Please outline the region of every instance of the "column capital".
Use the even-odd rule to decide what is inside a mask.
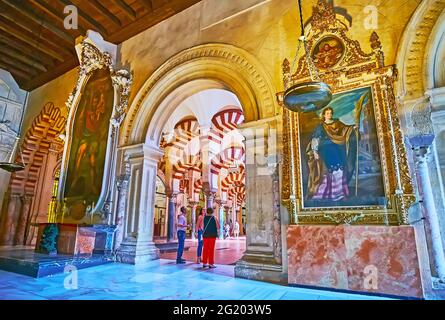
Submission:
[[[418,146],[420,147],[416,147],[413,149],[415,158],[415,163],[418,165],[422,164],[427,163],[428,160],[428,156],[430,152],[430,150],[429,146]]]
[[[408,138],[409,143],[414,150],[420,148],[429,148],[432,144],[435,138],[435,135],[431,133],[432,134],[422,134],[416,135],[409,137]]]
[[[435,88],[427,90],[425,94],[429,99],[432,105],[432,109],[437,109],[443,106],[445,106],[445,87],[441,87],[439,88]]]
[[[124,146],[119,148],[124,152],[124,157],[131,162],[144,159],[152,161],[156,163],[161,160],[164,153],[160,148],[153,143],[147,142],[149,143],[144,143]]]
[[[198,202],[194,201],[190,201],[189,200],[188,205],[190,208],[194,208],[195,206],[195,209],[198,204]]]
[[[217,204],[217,205],[221,207],[222,206],[226,203],[226,202],[218,198],[213,201]]]
[[[166,190],[166,195],[169,199],[169,201],[176,203],[177,198],[178,194],[179,193],[176,193],[170,190]]]

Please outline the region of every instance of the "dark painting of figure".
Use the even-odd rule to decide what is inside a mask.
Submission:
[[[324,69],[328,69],[336,65],[340,60],[343,55],[344,51],[344,47],[341,41],[337,37],[329,36],[324,38],[315,46],[312,54],[312,58],[317,68]]]
[[[84,88],[80,102],[76,111],[72,135],[67,175],[65,186],[65,198],[68,204],[78,200],[84,201],[86,206],[96,204],[101,192],[106,154],[107,142],[110,120],[113,108],[113,101],[114,93],[109,71],[104,69],[95,71]]]
[[[329,106],[317,112],[306,113],[300,115],[300,127],[301,147],[304,199],[305,207],[367,206],[384,204],[385,196],[380,165],[380,159],[373,107],[372,94],[369,87],[335,95]]]

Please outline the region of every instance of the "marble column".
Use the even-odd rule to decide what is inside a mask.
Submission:
[[[141,264],[152,260],[159,259],[159,251],[156,247],[153,241],[154,207],[156,186],[157,168],[158,163],[163,154],[160,149],[151,145],[143,144],[123,148],[130,164],[131,175],[129,185],[129,199],[125,219],[124,238],[116,254],[117,261],[132,264]]]
[[[123,240],[124,232],[124,223],[125,215],[127,207],[127,197],[130,177],[131,175],[131,167],[128,159],[124,161],[124,170],[123,174],[119,176],[117,180],[118,196],[118,205],[115,223],[117,227],[116,230],[114,246],[115,248],[119,248]]]
[[[30,211],[33,198],[33,196],[31,195],[25,195],[21,198],[22,200],[22,204],[20,212],[19,218],[16,229],[14,241],[14,245],[25,245],[26,243],[26,238],[27,228],[29,228],[31,223],[30,218]]]
[[[442,282],[445,282],[445,258],[439,222],[438,213],[435,205],[428,166],[428,162],[429,146],[414,146],[414,149],[416,168],[418,175],[418,181],[421,188],[422,203],[431,232],[431,236],[433,259],[433,264],[438,276]]]
[[[224,208],[224,215],[225,219],[223,219],[227,222],[230,222],[230,206],[225,205]]]
[[[215,195],[214,193],[208,193],[210,194],[206,194],[206,207],[209,208],[213,208],[214,201]]]
[[[176,209],[177,195],[172,193],[171,193],[167,195],[169,200],[168,205],[168,214],[167,221],[168,219],[167,238],[167,242],[171,242],[174,241],[175,237],[175,223]]]
[[[191,239],[194,240],[195,240],[196,224],[196,214],[197,202],[190,201],[189,203],[190,209],[191,207],[192,224],[192,228]]]
[[[231,215],[232,227],[232,229],[235,224],[235,221],[237,221],[237,205],[236,200],[232,202],[232,206],[231,211],[232,209]],[[234,199],[236,199],[236,195],[235,193]]]
[[[11,193],[7,192],[8,202],[6,209],[3,213],[1,228],[0,237],[0,245],[14,245],[14,235],[17,224],[16,224],[19,218],[19,212],[21,211],[22,203],[21,199],[22,195],[17,193]]]
[[[216,201],[215,199],[216,206],[216,210],[215,215],[219,217],[218,218],[220,223],[220,232],[219,239],[224,239],[224,204],[221,199],[217,199]]]

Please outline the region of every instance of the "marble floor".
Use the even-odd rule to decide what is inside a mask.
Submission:
[[[116,263],[84,269],[70,274],[63,274],[37,279],[8,272],[0,271],[0,300],[7,300],[153,300],[159,299],[168,300],[347,300],[384,299],[379,297],[289,287],[249,280],[233,278],[234,266],[218,265],[218,268],[211,270],[202,270],[200,266],[190,262],[184,265],[177,265],[171,260],[162,259],[157,261],[153,261],[143,266],[135,266]]]
[[[241,259],[246,249],[246,237],[241,237],[237,238],[231,237],[224,240],[217,240],[215,246],[215,263],[225,265],[233,265]],[[197,240],[186,239],[186,247],[189,247],[189,249],[183,253],[183,258],[191,262],[196,261],[197,255],[197,248],[198,244]],[[166,259],[176,259],[176,253],[172,252],[173,253],[165,253],[161,254],[161,258]]]

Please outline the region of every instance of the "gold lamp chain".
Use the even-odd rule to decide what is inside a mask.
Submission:
[[[291,71],[292,73],[295,68],[296,63],[301,47],[301,45],[303,45],[306,57],[306,61],[310,77],[311,77],[312,81],[318,81],[320,80],[319,73],[312,60],[310,56],[310,54],[305,33],[304,27],[304,23],[302,7],[302,1],[298,0],[299,14],[300,18],[300,22],[301,34],[299,38],[299,43],[297,49],[292,65]]]

